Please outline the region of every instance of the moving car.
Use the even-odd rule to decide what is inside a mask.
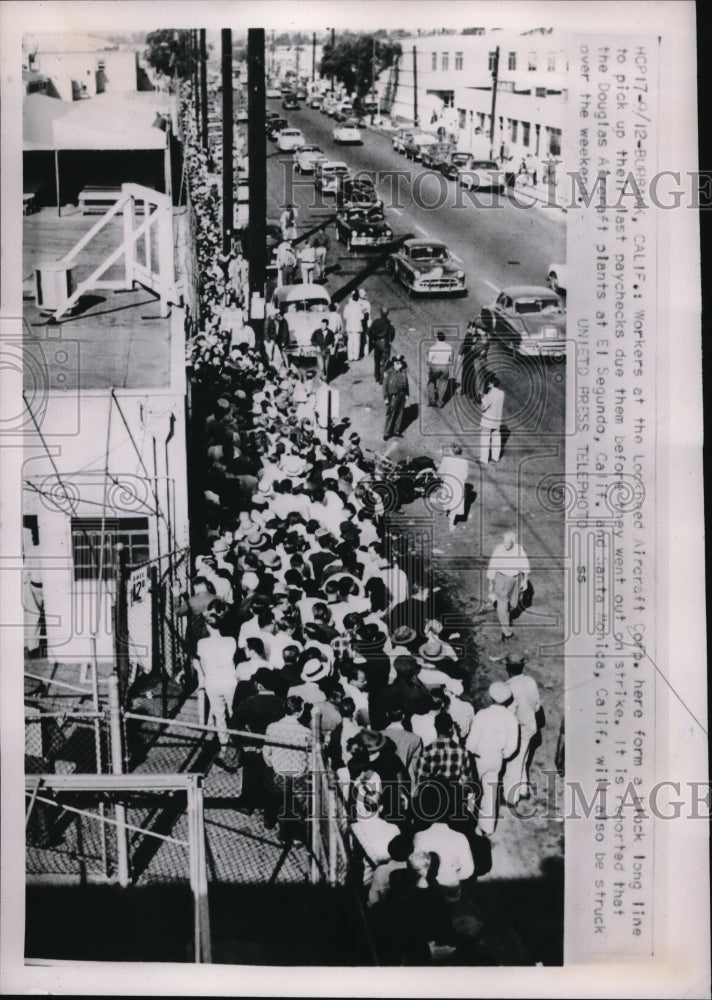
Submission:
[[[279,133],[277,139],[278,151],[293,151],[304,145],[304,136],[301,130],[293,128],[284,128]]]
[[[316,145],[303,145],[294,152],[294,166],[297,173],[302,174],[313,173],[315,161],[324,155],[320,147]]]
[[[321,109],[323,103],[323,99],[322,95],[318,94],[313,94],[308,97],[306,103],[309,108],[317,109]]]
[[[383,205],[381,201],[371,179],[366,176],[359,176],[354,178],[345,177],[340,180],[336,193],[336,202],[337,208],[346,210],[352,208],[370,208]]]
[[[494,190],[500,194],[504,193],[507,183],[505,172],[493,160],[473,160],[469,166],[459,170],[459,182],[462,187],[471,190]]]
[[[443,172],[442,168],[448,162],[451,151],[451,144],[444,142],[437,142],[436,144],[425,146],[422,151],[421,162],[424,167]]]
[[[566,317],[562,299],[547,286],[523,285],[508,287],[501,290],[494,304],[483,309],[477,323],[490,339],[498,340],[515,354],[530,356],[566,356]]]
[[[315,187],[324,193],[332,193],[336,194],[340,180],[350,176],[349,169],[346,163],[342,161],[326,160],[320,160],[316,162],[314,172],[314,179]]]
[[[296,89],[296,95],[297,99],[305,101],[308,95],[305,87],[301,86]]]
[[[333,131],[333,136],[334,142],[341,144],[358,144],[362,143],[362,138],[361,133],[356,123],[351,120],[347,120],[342,124],[337,126]]]
[[[405,144],[404,152],[407,158],[416,161],[421,161],[424,150],[428,147],[437,145],[439,141],[436,136],[426,133],[415,133],[409,138]]]
[[[279,88],[274,86],[267,86],[265,92],[266,98],[271,99],[277,99],[281,97],[281,92]]]
[[[446,244],[435,240],[413,238],[405,240],[399,249],[388,258],[387,267],[394,277],[404,285],[411,294],[466,294],[465,272],[452,258]]]
[[[346,245],[349,251],[358,248],[369,248],[387,246],[393,242],[393,232],[385,219],[382,207],[378,205],[369,208],[361,207],[346,209],[339,212],[336,219],[336,234],[338,239]]]
[[[461,169],[466,169],[473,163],[474,157],[472,153],[461,151],[452,151],[446,161],[441,165],[440,169],[444,176],[450,179],[457,180]]]
[[[266,123],[267,137],[272,140],[276,140],[282,129],[290,127],[289,126],[287,119],[280,117],[272,119]]]
[[[324,113],[331,116],[337,108],[337,102],[335,98],[327,97],[323,100],[321,109]]]
[[[299,101],[296,95],[292,93],[283,95],[282,106],[284,110],[299,110],[300,106]]]
[[[316,360],[317,350],[311,343],[312,335],[320,326],[321,320],[327,316],[331,298],[330,294],[322,285],[306,283],[294,285],[284,285],[275,289],[271,301],[271,308],[274,314],[284,311],[290,337],[289,343],[285,350],[286,355],[290,357],[301,357]]]
[[[566,264],[557,263],[553,263],[549,265],[547,276],[547,283],[552,290],[556,292],[565,292],[568,286],[568,270]]]

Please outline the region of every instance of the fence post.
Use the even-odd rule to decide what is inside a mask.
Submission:
[[[311,801],[312,805],[311,828],[311,857],[310,880],[313,885],[319,881],[319,867],[318,860],[320,856],[321,779],[317,749],[319,741],[319,714],[314,712],[312,720],[312,746],[311,755],[312,789]]]
[[[123,756],[119,691],[119,682],[117,676],[113,675],[108,679],[111,756],[112,774],[123,774]],[[119,884],[123,887],[128,886],[130,881],[129,868],[128,836],[126,828],[126,811],[124,805],[117,803],[115,807],[117,846],[117,864]]]
[[[96,649],[96,637],[94,633],[91,637],[92,651],[92,663],[87,666],[91,673],[93,711],[98,714],[100,710],[100,704],[98,684],[98,665]],[[97,715],[93,722],[95,738],[96,769],[97,775],[104,772],[103,764],[104,750],[102,744],[102,733],[101,729],[102,721]],[[99,826],[102,857],[103,861],[104,875],[109,876],[106,831],[106,825],[103,821],[105,814],[104,802],[99,802],[98,813],[102,821]]]
[[[194,900],[194,959],[196,963],[211,963],[212,958],[205,841],[203,802],[202,775],[191,775],[192,780],[187,792],[190,879]]]

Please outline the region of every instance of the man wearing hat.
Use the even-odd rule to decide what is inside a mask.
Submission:
[[[488,598],[495,605],[502,630],[502,640],[504,641],[514,636],[511,626],[512,611],[518,606],[520,595],[526,586],[529,578],[530,568],[529,560],[514,531],[505,531],[502,537],[502,542],[494,549],[488,565],[487,576],[489,588]]]
[[[542,708],[538,686],[534,678],[524,672],[526,657],[522,655],[508,654],[504,661],[508,676],[506,683],[512,693],[512,700],[508,707],[515,714],[520,726],[520,743],[518,752],[506,765],[503,781],[504,800],[514,806],[519,800],[530,796],[528,768],[531,757],[532,746],[539,731],[539,719]]]
[[[432,702],[428,689],[418,677],[420,669],[418,662],[413,656],[400,655],[395,658],[393,666],[397,676],[394,682],[385,689],[382,696],[382,707],[385,712],[392,706],[399,706],[406,717],[430,711]]]
[[[393,705],[386,711],[387,725],[383,731],[384,736],[392,740],[396,748],[396,752],[401,762],[409,774],[412,782],[414,783],[417,766],[423,751],[423,743],[421,738],[416,734],[405,729],[403,724],[404,716],[403,710],[398,706]]]
[[[430,638],[421,645],[418,651],[423,667],[420,676],[423,683],[428,687],[444,686],[457,697],[465,691],[461,680],[451,676],[438,668],[437,663],[449,658],[445,650],[444,644],[435,638]]]
[[[253,676],[252,681],[255,693],[239,702],[234,713],[233,728],[258,734],[264,734],[269,724],[283,718],[285,714],[285,705],[283,699],[274,693],[274,671],[260,667]],[[238,805],[250,809],[263,806],[265,787],[264,783],[265,763],[262,754],[262,742],[252,744],[246,739],[243,746],[242,789]]]
[[[326,660],[314,656],[304,662],[301,672],[301,683],[290,688],[288,695],[302,698],[306,702],[312,705],[318,704],[326,700],[326,694],[320,686],[319,682],[330,676],[331,670],[329,664]]]
[[[394,743],[382,733],[369,729],[363,729],[356,738],[357,744],[356,749],[348,764],[348,769],[352,779],[356,779],[365,772],[374,772],[380,777],[382,788],[380,806],[381,815],[389,822],[404,822],[407,814],[407,807],[410,800],[410,779],[397,755]]]
[[[478,833],[488,836],[494,833],[497,825],[499,784],[505,762],[516,754],[519,746],[519,724],[515,715],[506,706],[512,699],[512,692],[506,683],[497,680],[489,686],[489,693],[492,704],[476,713],[466,744],[466,749],[473,754],[482,793],[479,806]]]
[[[390,363],[385,373],[383,390],[386,403],[386,417],[383,438],[384,442],[393,437],[402,438],[401,430],[406,402],[409,395],[409,384],[407,374],[407,366],[403,355],[396,355],[391,358]]]

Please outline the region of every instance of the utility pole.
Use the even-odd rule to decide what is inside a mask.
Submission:
[[[191,29],[190,37],[191,39],[191,52],[193,59],[193,69],[192,78],[194,94],[196,130],[197,135],[201,136],[201,120],[200,97],[199,74],[199,57],[198,34],[197,29]]]
[[[370,124],[374,125],[374,110],[373,103],[375,96],[375,68],[376,42],[375,37],[372,37],[371,69],[371,89],[370,100],[371,104],[370,119]]]
[[[335,28],[331,27],[331,37],[332,59],[332,66],[333,68],[333,53],[335,46]],[[332,97],[335,90],[335,79],[333,71],[332,67],[331,83]]]
[[[316,32],[313,32],[312,45],[312,72],[311,76],[312,82],[313,86],[315,82],[316,60]]]
[[[230,252],[232,240],[233,220],[233,102],[232,79],[232,29],[221,29],[222,100],[222,169],[223,173],[222,182],[223,211],[222,236],[222,251],[224,255]]]
[[[417,69],[417,49],[414,45],[412,50],[413,64],[413,95],[414,117],[414,124],[417,128],[419,124],[418,103],[418,92]]]
[[[261,346],[263,329],[263,316],[253,315],[252,308],[256,295],[262,300],[265,293],[266,271],[266,214],[267,210],[266,187],[265,101],[265,33],[263,28],[248,29],[247,55],[248,63],[248,151],[250,167],[249,174],[249,215],[247,257],[249,264],[250,319],[256,335],[257,343]]]
[[[208,122],[207,81],[207,58],[206,29],[200,29],[200,89],[201,107],[202,145],[204,151],[207,152],[208,146]]]
[[[492,96],[491,113],[490,136],[490,157],[494,158],[494,145],[495,117],[497,93],[498,81],[499,53],[499,46],[497,46],[494,53],[494,58],[492,70]]]

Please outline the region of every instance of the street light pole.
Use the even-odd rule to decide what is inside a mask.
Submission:
[[[376,46],[376,38],[372,36],[371,72],[371,89],[370,102],[371,106],[370,119],[371,126],[374,124],[374,103],[373,103],[375,95],[375,68]]]
[[[316,32],[313,32],[312,45],[312,72],[311,76],[312,82],[312,88],[315,81],[316,57]]]
[[[494,58],[492,70],[492,97],[491,112],[490,135],[490,158],[494,157],[494,143],[495,117],[498,81],[499,53],[499,46],[497,46],[494,53]]]
[[[332,97],[335,90],[335,79],[333,69],[333,54],[335,46],[335,28],[331,27],[331,38],[332,60],[331,88],[332,92]]]
[[[414,118],[414,125],[419,127],[418,98],[417,63],[417,49],[415,44],[412,49],[413,65],[413,96]]]

